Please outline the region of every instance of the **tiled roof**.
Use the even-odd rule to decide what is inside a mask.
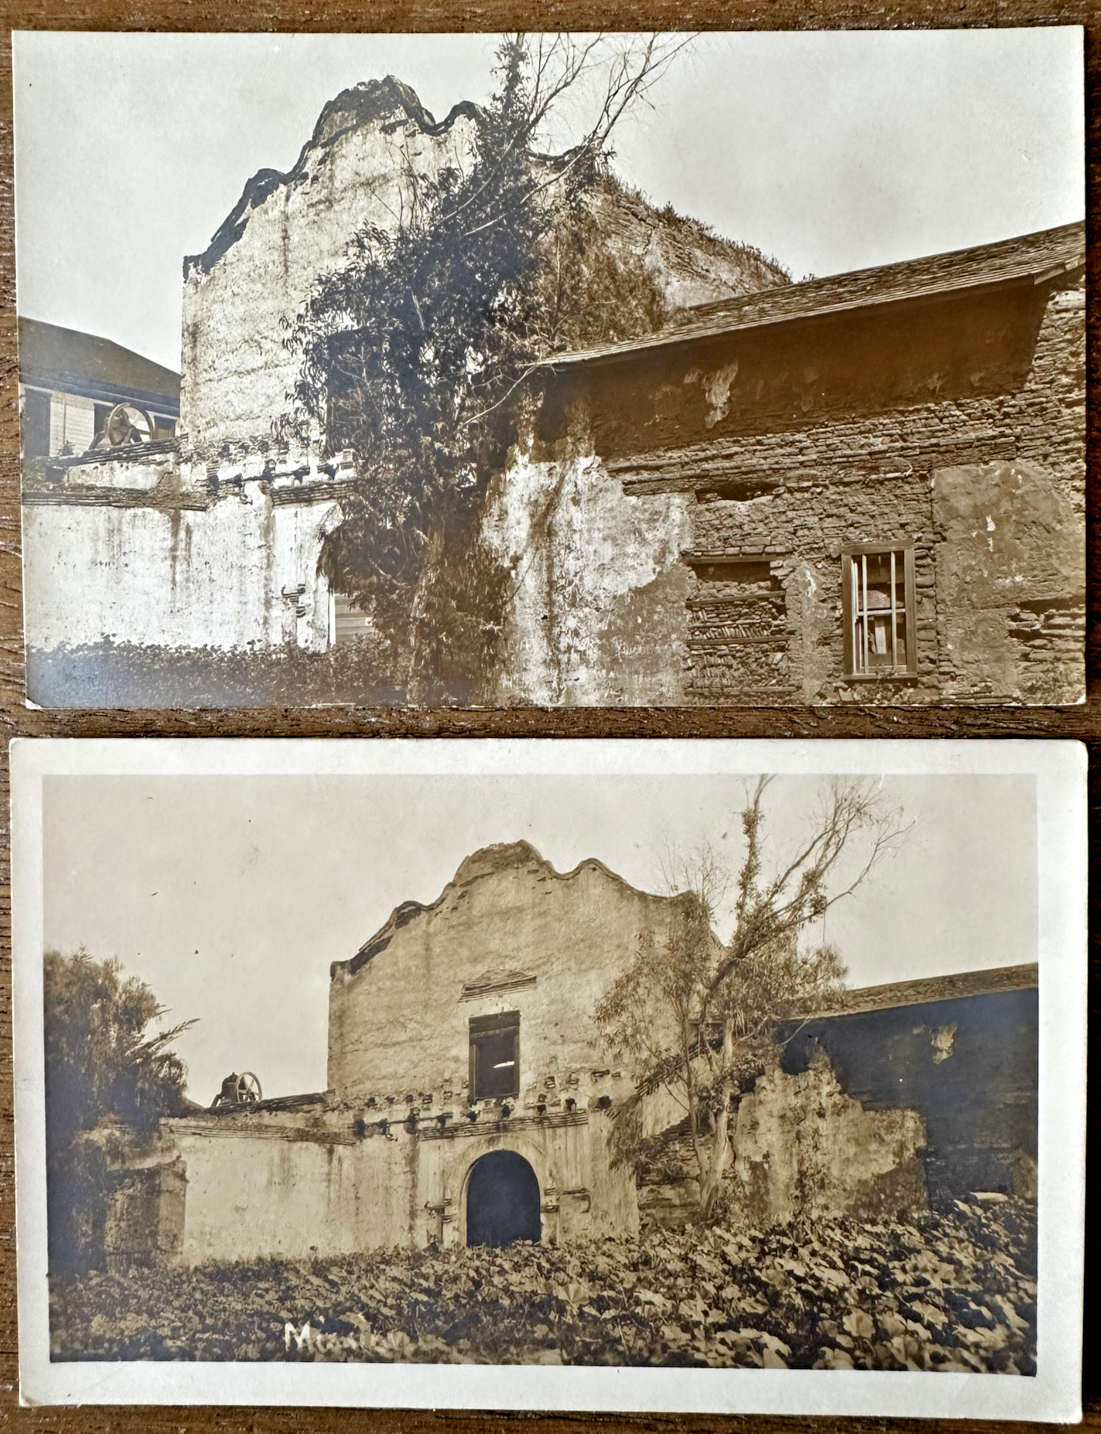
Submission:
[[[675,323],[647,337],[554,356],[546,361],[555,368],[603,360],[738,331],[895,302],[1028,279],[1038,282],[1074,271],[1085,264],[1085,223],[1075,223],[995,243],[773,288],[684,310]]]
[[[839,1005],[831,1010],[818,1013],[820,1017],[842,1015],[1036,988],[1038,984],[1038,965],[1034,963],[994,968],[884,984],[846,991]]]

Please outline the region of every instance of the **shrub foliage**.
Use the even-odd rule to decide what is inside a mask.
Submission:
[[[44,1007],[48,1233],[51,1267],[71,1267],[96,1257],[96,1232],[102,1220],[107,1181],[101,1147],[81,1138],[104,1120],[116,1121],[140,1139],[150,1136],[163,1115],[177,1113],[183,1105],[186,1070],[171,1044],[193,1021],[150,1034],[149,1027],[166,1013],[148,986],[137,977],[124,977],[118,960],[95,961],[82,949],[70,955],[48,950],[44,959]]]
[[[136,1272],[52,1282],[52,1342],[54,1359],[399,1361],[906,1370],[1035,1373],[1035,1209],[1009,1200],[995,1207],[960,1201],[948,1213],[869,1223],[848,1219],[816,1221],[813,1229],[777,1227],[759,1235],[716,1226],[652,1231],[641,1239],[611,1238],[562,1247],[539,1245],[391,1251],[304,1263],[283,1261]]]

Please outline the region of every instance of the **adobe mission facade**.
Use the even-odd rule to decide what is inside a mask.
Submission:
[[[611,1139],[617,1109],[633,1087],[620,1054],[606,1048],[593,1021],[594,1005],[644,940],[661,941],[669,929],[675,899],[637,891],[594,859],[560,874],[525,842],[487,848],[469,857],[433,904],[404,903],[362,948],[330,972],[328,1089],[323,1093],[192,1112],[163,1121],[151,1145],[115,1159],[113,1196],[103,1240],[109,1264],[162,1258],[183,1263],[529,1239],[554,1242],[625,1233],[690,1218],[696,1189],[682,1112],[659,1093],[644,1106],[643,1121],[662,1149],[647,1166],[616,1160]],[[736,1214],[763,1225],[801,1212],[896,1212],[977,1190],[1036,1193],[1036,969],[1026,966],[852,992],[842,1012],[808,1019],[785,1047],[784,1067],[762,1078],[738,1106],[728,1184]]]

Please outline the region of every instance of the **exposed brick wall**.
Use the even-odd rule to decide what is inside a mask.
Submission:
[[[693,495],[692,584],[686,606],[688,693],[695,701],[1076,701],[1084,685],[1084,281],[1065,276],[1039,284],[1028,282],[694,340],[678,349],[641,353],[567,376],[545,416],[547,437],[584,405],[596,452],[629,495],[680,493]],[[888,678],[845,680],[841,550],[859,543],[913,546],[917,672]],[[736,576],[723,559],[761,560],[752,580]]]

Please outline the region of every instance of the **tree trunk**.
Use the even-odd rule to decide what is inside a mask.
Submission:
[[[701,1168],[700,1193],[700,1216],[705,1221],[711,1218],[730,1157],[729,1121],[730,1115],[729,1080],[724,1076],[715,1095],[712,1138],[712,1142],[706,1169]],[[733,1061],[734,1041],[732,1022],[727,1017],[724,1021],[721,1059],[723,1071],[729,1071]]]

